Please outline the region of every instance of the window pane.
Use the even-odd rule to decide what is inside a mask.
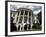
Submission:
[[[25,15],[29,14],[28,13],[28,11],[25,11]]]
[[[31,12],[29,12],[29,16],[31,16]]]
[[[25,10],[21,10],[21,15],[23,15],[24,11]]]
[[[18,10],[18,15],[19,17],[19,13],[20,13]]]
[[[25,16],[24,19],[24,23],[27,23],[27,16]]]
[[[19,23],[23,23],[22,22],[23,17],[21,16],[20,15]]]
[[[31,23],[31,18],[29,16],[29,23]]]

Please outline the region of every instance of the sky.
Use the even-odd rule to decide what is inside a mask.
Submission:
[[[32,10],[34,14],[37,14],[42,10],[42,6],[31,5],[27,5],[19,4],[15,5],[17,4],[11,4],[10,6],[11,10],[16,11],[17,9],[22,7],[32,9]]]

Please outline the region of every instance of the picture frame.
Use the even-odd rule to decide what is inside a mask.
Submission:
[[[45,3],[42,3],[42,2],[28,2],[27,1],[25,2],[25,1],[5,1],[5,36],[24,36],[24,35],[40,35],[40,34],[45,34]],[[37,25],[37,24],[35,24],[37,28],[37,26],[41,26],[41,28],[39,27],[38,28],[42,30],[38,30],[38,29],[37,30],[33,29],[33,30],[30,30],[28,31],[26,30],[26,31],[19,31],[19,30],[18,31],[12,31],[12,27],[10,26],[11,25],[10,23],[12,22],[10,21],[12,19],[10,18],[12,15],[11,15],[12,11],[16,11],[18,9],[18,6],[20,8],[20,7],[23,7],[23,8],[30,8],[31,7],[32,11],[35,11],[34,14],[32,13],[32,20],[33,20],[33,17],[35,18],[35,15],[34,14],[37,14],[37,13],[35,13],[36,12],[38,11],[39,12],[39,8],[41,10],[41,14],[40,15],[41,15],[41,18],[42,20],[41,20],[40,24],[42,24],[42,25]],[[13,10],[12,8],[14,8]],[[11,11],[11,14],[10,11]],[[30,5],[32,5],[30,6]],[[15,6],[17,6],[15,7]],[[35,9],[37,9],[35,10]],[[38,16],[40,16],[38,15]],[[20,7],[19,6],[20,6]],[[34,8],[35,7],[35,8]],[[33,8],[34,8],[34,9]],[[27,9],[28,10],[28,9]],[[15,13],[16,14],[16,13]],[[30,14],[30,13],[29,13]],[[34,16],[33,16],[34,15]],[[39,18],[39,17],[38,17]],[[44,20],[43,19],[44,19]],[[34,22],[34,21],[33,21]],[[21,27],[21,26],[20,27]],[[23,30],[23,29],[22,30]]]

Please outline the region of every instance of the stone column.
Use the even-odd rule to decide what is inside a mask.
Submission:
[[[24,10],[22,22],[23,25],[21,26],[23,26],[22,29],[24,32],[24,20],[25,10]]]
[[[27,31],[29,26],[29,24],[28,26],[29,22],[29,12],[28,10],[27,21]]]
[[[18,12],[16,12],[15,17],[13,23],[16,23]]]
[[[18,24],[20,19],[21,9],[18,17],[18,19],[17,24]]]
[[[20,18],[21,11],[20,12],[18,18],[17,25],[18,27]],[[21,32],[21,29],[20,30]]]
[[[31,30],[32,30],[33,22],[33,18],[32,17],[33,17],[31,12]]]
[[[18,26],[20,25],[16,25],[17,29],[18,32]]]
[[[20,25],[20,32],[21,30],[21,23]]]
[[[13,16],[13,11],[12,13],[12,18]]]

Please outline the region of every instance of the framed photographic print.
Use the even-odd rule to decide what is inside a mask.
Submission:
[[[6,1],[5,6],[5,12],[6,10],[5,15],[5,33],[6,37],[8,35],[13,35],[17,36],[20,35],[18,36],[25,35],[34,35],[41,34],[45,34],[45,3],[37,2],[31,2],[17,1]]]

